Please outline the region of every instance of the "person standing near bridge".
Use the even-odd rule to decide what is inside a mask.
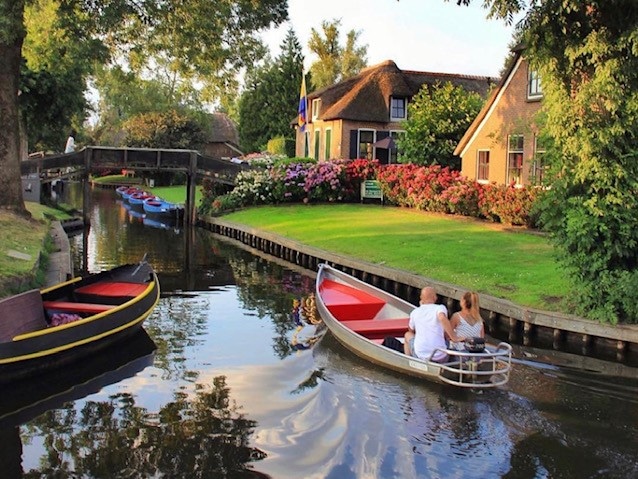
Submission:
[[[75,151],[75,139],[74,141],[75,132],[72,130],[67,140],[64,153],[71,153]]]

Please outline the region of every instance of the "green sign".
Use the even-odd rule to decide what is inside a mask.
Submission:
[[[383,200],[383,195],[380,182],[376,180],[366,180],[361,183],[361,198],[378,199]]]

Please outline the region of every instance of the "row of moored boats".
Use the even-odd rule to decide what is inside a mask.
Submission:
[[[125,201],[133,207],[137,207],[142,208],[144,212],[148,214],[165,215],[178,215],[183,209],[183,205],[169,202],[160,197],[134,186],[121,186],[116,189],[117,194]]]

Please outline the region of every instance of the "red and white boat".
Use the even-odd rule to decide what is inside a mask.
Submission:
[[[374,286],[325,264],[320,264],[316,281],[316,306],[328,329],[345,347],[359,356],[383,367],[409,375],[455,386],[471,388],[491,388],[507,384],[511,368],[512,347],[504,342],[494,345],[487,345],[482,352],[460,351],[444,349],[450,360],[445,363],[411,357],[382,345],[384,337],[390,336],[401,340],[408,327],[409,315],[415,306]]]

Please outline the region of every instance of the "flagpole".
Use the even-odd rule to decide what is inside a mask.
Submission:
[[[305,77],[305,73],[302,68],[302,78],[300,96],[298,112],[298,125],[300,129],[304,136],[303,141],[304,141],[303,152],[303,156],[308,156],[309,147],[308,144],[307,117],[307,95]]]

